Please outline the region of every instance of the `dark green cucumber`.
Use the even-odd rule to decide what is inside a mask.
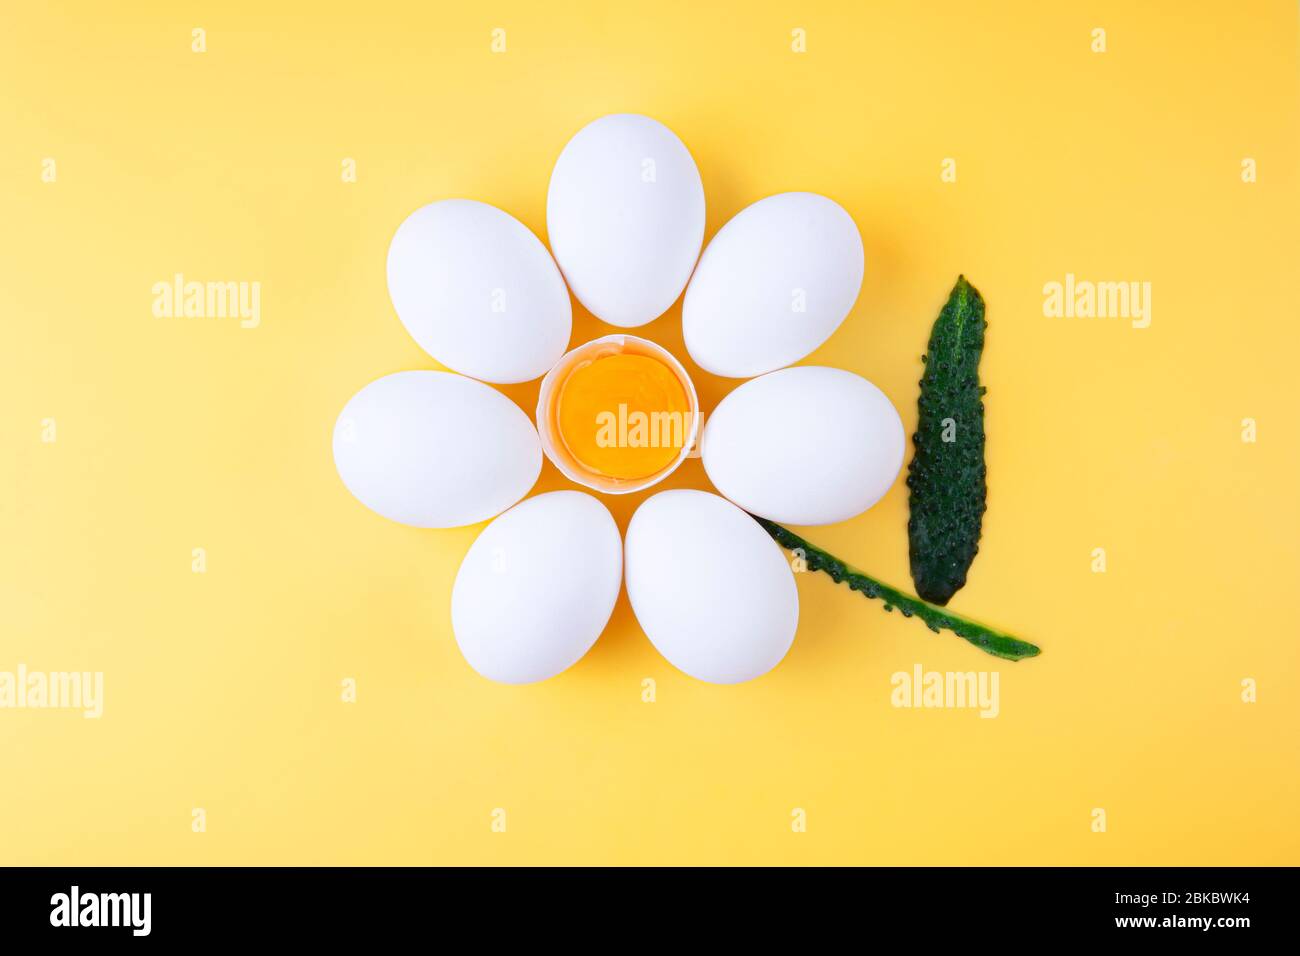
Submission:
[[[995,630],[920,600],[885,584],[848,565],[785,528],[765,519],[753,516],[781,547],[800,554],[809,570],[825,572],[836,582],[846,581],[851,589],[873,599],[883,599],[886,612],[897,606],[904,617],[918,617],[933,631],[948,630],[990,655],[1012,661],[1037,656],[1042,652],[1035,645]]]
[[[908,523],[911,573],[919,596],[934,604],[943,605],[966,583],[967,574],[977,552],[986,500],[986,479],[983,389],[979,383],[978,371],[986,328],[984,303],[978,291],[961,275],[933,327],[920,386],[918,427],[913,439],[916,451],[909,466],[910,516]]]

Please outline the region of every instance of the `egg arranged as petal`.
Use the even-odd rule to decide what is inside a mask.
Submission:
[[[700,173],[689,150],[670,128],[644,115],[606,115],[581,128],[560,151],[550,179],[546,210],[549,247],[513,216],[485,203],[451,198],[420,207],[398,226],[388,249],[387,280],[394,308],[416,342],[451,372],[411,371],[381,377],[356,393],[337,418],[333,447],[337,471],[352,495],[381,516],[412,526],[447,529],[492,519],[469,548],[451,590],[451,623],[461,655],[476,672],[502,684],[528,684],[558,675],[586,655],[610,620],[622,581],[643,632],[672,665],[696,679],[725,685],[752,680],[775,668],[790,650],[798,626],[799,605],[792,567],[756,516],[796,525],[828,523],[855,516],[887,492],[902,465],[903,433],[898,414],[880,390],[860,376],[827,367],[789,368],[823,344],[855,306],[865,269],[862,239],[849,213],[825,196],[800,191],[769,196],[735,214],[702,253],[706,203]],[[602,336],[567,352],[572,326],[571,293],[597,318],[625,329],[646,325],[667,312],[683,293],[683,341],[697,366],[719,376],[754,379],[729,394],[702,428],[698,394],[684,366],[663,347],[632,335]],[[692,490],[666,490],[646,499],[633,514],[624,541],[606,505],[584,492],[558,491],[523,500],[539,477],[543,449],[565,476],[604,494],[636,493],[662,480],[692,453],[697,437],[706,471],[722,495]],[[486,384],[517,384],[541,377],[535,426],[512,401]]]
[[[434,358],[454,371],[483,381],[502,384],[528,381],[542,376],[565,351],[571,334],[571,303],[561,275],[546,248],[529,229],[509,214],[485,203],[452,198],[426,205],[412,213],[399,227],[390,245],[387,263],[388,289],[399,318],[418,344]]]
[[[726,500],[707,492],[683,489],[660,492],[647,500],[633,514],[625,541],[625,577],[630,601],[640,626],[661,654],[678,669],[703,681],[726,684],[749,681],[769,671],[782,660],[792,644],[798,621],[798,597],[792,570],[778,546],[751,517]]]
[[[847,520],[865,511],[887,492],[899,474],[905,451],[905,435],[900,416],[886,395],[865,378],[837,368],[802,366],[773,372],[740,385],[722,400],[706,423],[701,443],[701,455],[706,472],[718,491],[745,510],[780,523],[818,525]]]
[[[334,463],[342,480],[351,493],[371,510],[400,523],[427,528],[447,528],[471,524],[491,518],[520,500],[531,488],[540,473],[542,454],[538,435],[531,421],[513,402],[488,385],[454,373],[434,371],[406,371],[385,376],[365,386],[347,403],[336,421],[333,440]]]
[[[622,547],[617,526],[607,508],[593,496],[577,491],[558,491],[530,498],[493,520],[474,542],[457,572],[450,605],[455,638],[467,662],[480,674],[499,683],[517,684],[541,681],[561,673],[587,653],[609,620],[618,594],[622,572]]]
[[[721,228],[704,251],[683,301],[683,331],[686,348],[698,366],[716,375],[744,378],[765,374],[803,359],[829,338],[852,309],[861,288],[865,268],[863,244],[854,221],[844,209],[830,199],[814,193],[794,192],[766,197],[741,211]]]
[[[547,204],[547,225],[552,250],[573,293],[590,312],[610,324],[623,327],[642,326],[664,313],[682,293],[699,256],[704,231],[705,209],[702,181],[690,152],[671,130],[651,118],[635,114],[612,114],[593,121],[575,135],[562,151],[551,176]]]

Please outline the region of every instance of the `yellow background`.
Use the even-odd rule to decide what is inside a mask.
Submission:
[[[0,36],[0,480],[0,669],[103,670],[104,718],[57,711],[0,710],[0,863],[873,863],[1292,864],[1300,862],[1300,651],[1296,268],[1299,258],[1296,3],[898,3],[400,4],[6,4]],[[563,143],[595,116],[640,111],[669,124],[691,149],[705,181],[708,237],[743,206],[778,190],[819,190],[845,205],[860,226],[869,266],[859,303],[833,339],[806,360],[867,375],[915,425],[919,354],[953,280],[964,271],[987,298],[989,510],[979,557],[952,607],[1040,643],[1043,657],[1011,665],[812,575],[798,576],[802,620],[792,653],[771,675],[739,687],[714,687],[680,675],[651,648],[621,595],[610,628],[577,667],[539,686],[498,687],[469,670],[450,636],[448,601],[455,570],[478,528],[425,532],[382,520],[348,495],[333,468],[330,434],[339,409],[360,386],[393,370],[436,367],[399,325],[384,288],[387,241],[409,211],[439,197],[475,197],[510,211],[544,238],[547,179]],[[909,588],[904,484],[864,516],[807,536],[883,579]],[[892,708],[889,675],[919,663],[929,670],[999,670],[1002,714]],[[1152,282],[1153,324],[1044,318],[1042,285],[1065,277]],[[262,322],[153,318],[151,286],[179,271],[190,279],[262,282]],[[645,331],[683,358],[679,305]],[[610,330],[575,306],[574,344]],[[709,487],[697,459],[667,485]],[[697,375],[706,411],[730,383]],[[645,493],[608,502],[622,528]],[[569,486],[548,463],[536,490]],[[506,389],[528,411],[537,384]],[[1257,159],[1258,183],[1242,183],[1242,158]],[[957,160],[958,182],[940,182],[943,158]],[[1092,833],[1092,808],[1107,810],[1108,832]],[[191,52],[192,28],[206,29],[207,53]],[[1245,677],[1258,681],[1258,703],[1241,702]],[[791,52],[792,29],[806,29],[807,53]],[[346,677],[357,680],[358,702],[339,701]],[[506,29],[506,53],[489,50],[494,27]],[[507,810],[507,832],[491,832],[493,808]],[[807,810],[807,833],[792,832],[792,809]],[[1090,51],[1094,27],[1106,29],[1107,52]],[[1245,417],[1258,421],[1258,442],[1241,441]],[[207,549],[207,573],[190,571],[196,547]],[[42,159],[56,160],[57,182],[41,182]],[[342,182],[343,159],[356,159],[358,182]],[[657,680],[657,702],[641,702],[645,677]],[[45,418],[57,420],[57,442],[40,441]],[[202,807],[208,830],[192,833],[191,809]],[[1091,572],[1096,547],[1106,548],[1108,571]]]

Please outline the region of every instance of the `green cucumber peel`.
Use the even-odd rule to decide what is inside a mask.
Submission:
[[[986,326],[983,297],[963,276],[959,277],[933,326],[920,385],[918,425],[913,437],[915,448],[906,483],[910,490],[908,527],[911,574],[918,594],[929,603],[944,605],[966,583],[968,571],[976,555],[986,506],[986,479],[983,389],[978,379]]]
[[[759,517],[752,516],[781,547],[801,556],[808,570],[825,572],[837,583],[846,582],[851,590],[857,591],[872,599],[882,599],[886,612],[898,608],[904,617],[918,617],[933,631],[948,630],[990,655],[1012,661],[1038,656],[1042,652],[1037,646],[993,629],[898,590],[856,569],[778,524]]]

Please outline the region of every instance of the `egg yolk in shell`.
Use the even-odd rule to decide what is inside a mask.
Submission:
[[[686,389],[676,373],[660,360],[649,355],[622,353],[601,356],[575,366],[560,386],[556,408],[557,430],[569,454],[582,466],[598,474],[621,479],[646,478],[669,466],[679,456],[689,430],[691,413]]]

